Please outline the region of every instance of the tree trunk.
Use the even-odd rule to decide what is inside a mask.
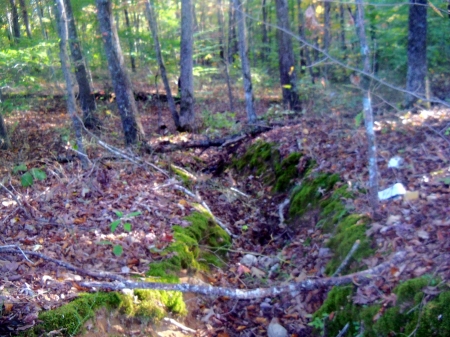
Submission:
[[[346,47],[346,43],[345,24],[345,11],[344,7],[342,3],[340,3],[339,6],[339,12],[340,32],[340,42],[341,50],[345,52],[347,48]]]
[[[154,8],[152,3],[149,2],[152,0],[148,0],[145,2],[146,8],[146,15],[147,19],[152,35],[159,68],[164,85],[168,101],[169,108],[175,125],[178,130],[180,127],[179,117],[178,115],[167,75],[165,66],[161,52],[161,50],[158,33],[158,28],[155,14],[153,8]]]
[[[180,74],[181,95],[180,110],[180,130],[193,132],[195,123],[194,106],[193,73],[193,25],[192,0],[182,0],[181,15],[181,29]]]
[[[426,48],[427,28],[427,0],[410,0],[408,33],[407,62],[407,71],[406,90],[417,95],[424,96],[425,92],[425,81],[427,70]],[[409,108],[419,99],[410,94],[406,94],[405,97],[404,107]]]
[[[226,53],[226,49],[224,41],[225,40],[224,27],[223,13],[222,2],[221,0],[218,0],[218,16],[219,30],[221,45],[222,45],[221,52],[221,58],[225,66],[225,74],[227,85],[229,102],[230,106],[230,111],[233,112],[234,110],[233,96],[229,71],[229,68],[228,57],[225,57]]]
[[[17,43],[21,36],[20,31],[19,21],[19,17],[17,7],[15,0],[10,0],[11,9],[12,19],[13,40]]]
[[[378,187],[377,151],[376,146],[376,139],[374,129],[374,122],[371,101],[371,97],[368,80],[364,79],[361,84],[365,94],[363,98],[363,110],[368,146],[369,182],[369,199],[372,209],[372,215],[375,220],[379,217],[378,212],[379,208]],[[364,24],[364,9],[362,0],[356,0],[357,4],[356,23],[357,34],[359,38],[361,50],[362,51],[363,69],[365,73],[371,73],[370,54],[370,49],[367,41]]]
[[[133,46],[134,42],[132,36],[131,37],[132,33],[128,12],[128,10],[124,8],[125,23],[127,31],[127,38],[129,46],[130,59],[132,72],[136,72],[136,66],[135,57],[133,54],[134,48]]]
[[[234,61],[234,57],[238,52],[238,48],[236,34],[236,14],[233,5],[233,0],[229,0],[229,4],[228,27],[228,57],[229,63],[233,63]]]
[[[268,59],[270,51],[270,50],[267,27],[268,14],[267,9],[267,0],[262,0],[262,17],[263,21],[261,26],[262,28],[262,42],[263,46],[262,47],[261,58],[264,62]]]
[[[31,39],[32,37],[30,26],[28,13],[26,5],[25,0],[19,0],[20,5],[22,13],[22,16],[24,23],[26,29],[27,37]]]
[[[305,45],[300,41],[300,53],[301,65],[302,69],[301,70],[303,74],[306,70],[302,68],[307,66],[313,84],[314,82],[314,77],[313,68],[311,67],[311,63],[310,52],[309,47]],[[297,0],[298,14],[298,21],[299,23],[298,30],[301,40],[306,41],[305,33],[304,28],[304,23],[303,16],[304,14],[301,9],[301,0]]]
[[[329,52],[329,48],[331,43],[331,19],[330,15],[331,7],[331,2],[325,0],[324,5],[324,32],[323,47],[324,51]],[[323,67],[323,75],[325,79],[328,79],[328,66],[325,64]]]
[[[245,23],[245,18],[243,14],[243,8],[240,0],[234,0],[234,11],[236,16],[236,20],[238,25],[238,35],[239,47],[244,86],[246,107],[247,117],[249,123],[255,123],[256,119],[256,114],[254,110],[253,97],[251,74],[247,54],[246,32]]]
[[[76,78],[79,89],[80,102],[83,114],[83,121],[86,128],[91,129],[97,129],[100,125],[100,121],[95,117],[96,104],[89,81],[85,63],[80,46],[80,43],[77,32],[71,4],[71,0],[64,0],[66,15],[68,22],[68,35],[72,61],[74,65]]]
[[[11,146],[11,145],[5,122],[4,121],[3,115],[0,112],[0,149],[3,150],[8,150]],[[0,103],[1,105],[1,100]]]
[[[112,14],[112,5],[110,0],[96,0],[97,12],[101,34],[103,39],[106,56],[114,90],[123,128],[125,142],[126,146],[135,144],[145,137],[144,131],[140,122],[129,76],[124,65],[124,60]]]
[[[82,129],[81,122],[76,114],[76,103],[70,71],[70,65],[67,53],[68,25],[64,0],[57,0],[57,5],[58,13],[56,14],[58,18],[60,41],[60,58],[63,72],[66,84],[67,96],[67,106],[68,112],[71,118],[76,137],[77,147],[77,151],[84,170],[88,167],[88,158],[84,150],[82,138]]]
[[[283,103],[285,107],[289,106],[290,109],[296,111],[300,110],[299,98],[296,89],[296,70],[291,36],[286,32],[290,32],[290,28],[288,16],[288,7],[287,0],[276,0],[276,6],[278,30],[277,31],[278,47],[279,63],[280,79],[283,97]]]

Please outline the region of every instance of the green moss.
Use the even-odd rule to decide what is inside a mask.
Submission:
[[[328,247],[332,249],[334,253],[334,257],[327,265],[326,272],[329,276],[337,269],[350,251],[356,240],[360,240],[359,246],[352,258],[358,261],[369,256],[373,253],[370,240],[366,235],[367,226],[369,219],[361,215],[355,214],[347,216],[338,223],[335,234],[328,243]]]
[[[290,154],[287,158],[283,159],[280,164],[275,164],[275,172],[276,180],[275,184],[274,191],[279,192],[285,191],[292,184],[292,180],[298,176],[298,172],[297,165],[302,155],[295,152]]]
[[[340,287],[333,287],[331,291],[329,292],[326,300],[319,310],[314,313],[313,318],[321,318],[328,314],[328,315],[332,314],[333,319],[325,321],[327,332],[329,336],[336,336],[343,327],[348,323],[350,324],[348,335],[353,336],[357,330],[359,320],[358,309],[352,302],[353,291],[353,286],[344,286]]]
[[[174,242],[167,247],[162,254],[167,257],[159,262],[152,263],[147,274],[150,276],[159,277],[166,282],[175,282],[177,273],[183,269],[198,270],[207,270],[210,263],[219,266],[223,265],[223,261],[226,250],[231,244],[231,239],[225,231],[215,223],[209,214],[205,212],[195,212],[185,218],[192,223],[189,227],[173,226],[174,236]]]
[[[326,330],[331,337],[337,335],[347,322],[351,323],[349,335],[357,335],[359,328],[363,324],[365,337],[406,336],[428,337],[433,336],[441,337],[450,336],[450,292],[447,286],[441,286],[438,290],[443,291],[434,298],[424,294],[423,290],[428,286],[435,286],[437,281],[429,277],[424,277],[406,281],[395,288],[394,293],[398,296],[395,306],[387,309],[381,314],[382,305],[361,306],[353,304],[354,286],[335,287],[330,291],[326,300],[320,309],[314,314],[312,318],[320,318],[327,314],[334,318],[326,321]],[[374,318],[381,315],[378,319]]]
[[[65,328],[64,334],[67,336],[76,334],[78,332],[82,329],[84,323],[95,315],[95,311],[102,307],[112,308],[120,306],[121,300],[121,295],[114,293],[103,293],[99,292],[94,294],[82,294],[77,298],[71,302],[54,310],[39,312],[39,320],[43,322],[29,330],[22,333],[21,336],[37,336],[42,335],[43,332],[48,332]]]
[[[324,193],[331,191],[340,178],[337,174],[320,174],[315,177],[309,177],[304,180],[301,185],[294,190],[292,195],[289,212],[291,217],[300,217],[308,210],[319,206],[319,201],[324,195]]]
[[[166,316],[169,311],[175,314],[181,315],[185,315],[187,311],[181,292],[173,291],[152,290],[144,289],[136,289],[133,296],[123,296],[123,299],[119,308],[129,316],[149,319],[156,322]]]
[[[281,155],[275,144],[258,141],[249,147],[244,155],[233,163],[233,167],[240,171],[245,170],[249,174],[255,174],[261,178],[268,185],[274,185],[274,192],[282,192],[288,190],[295,178],[304,176],[304,172],[298,172],[297,166],[302,155],[302,154],[294,152],[287,156],[285,159],[281,160]],[[305,172],[310,166],[310,162],[306,165]]]
[[[176,166],[172,164],[170,167],[174,174],[178,176],[186,187],[190,187],[193,185],[195,178],[191,173],[184,169]]]

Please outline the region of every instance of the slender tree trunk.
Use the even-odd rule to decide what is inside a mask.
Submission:
[[[249,63],[247,55],[247,46],[246,37],[245,18],[243,12],[243,8],[240,0],[234,0],[234,11],[236,15],[236,20],[239,28],[238,31],[239,48],[241,61],[241,65],[243,77],[246,107],[247,117],[249,123],[255,123],[256,119],[256,114],[254,110],[253,95],[251,75]]]
[[[170,111],[175,125],[178,130],[180,127],[179,115],[178,115],[175,104],[172,94],[165,66],[161,52],[161,50],[158,33],[158,27],[153,5],[150,1],[152,0],[148,0],[145,2],[146,8],[146,15],[147,19],[153,38],[155,51],[160,71],[167,97]]]
[[[24,23],[27,35],[27,37],[31,39],[32,37],[29,20],[28,12],[25,0],[19,0],[20,5],[22,13],[22,16]]]
[[[314,84],[314,77],[313,68],[311,67],[311,63],[310,52],[309,48],[300,41],[300,57],[301,61],[302,73],[304,73],[304,71],[303,67],[307,67],[312,81]],[[301,40],[306,41],[306,38],[304,28],[304,21],[303,16],[304,14],[301,9],[301,0],[297,0],[298,14],[298,20],[299,24],[298,29],[298,33],[301,39]]]
[[[229,0],[229,12],[228,19],[229,17],[228,28],[228,55],[229,63],[233,63],[234,61],[234,57],[238,52],[238,45],[236,35],[236,14],[233,5],[233,0]]]
[[[262,61],[266,61],[268,59],[270,51],[268,35],[267,26],[268,15],[267,8],[267,0],[262,0],[262,17],[263,21],[261,26],[262,28],[262,44],[263,44],[261,56]]]
[[[60,41],[60,58],[63,72],[66,84],[67,94],[67,106],[68,112],[71,118],[76,137],[79,157],[84,170],[88,167],[88,158],[83,146],[81,121],[79,119],[76,115],[76,103],[70,71],[70,65],[67,53],[68,27],[65,5],[63,0],[58,0],[56,1],[59,14],[56,14],[58,17]]]
[[[297,81],[296,72],[296,68],[291,37],[288,33],[290,30],[288,15],[288,7],[287,0],[276,0],[277,23],[279,28],[277,32],[280,79],[283,97],[283,103],[285,107],[289,106],[290,109],[296,111],[300,109],[300,106],[298,94],[296,90]]]
[[[219,30],[221,45],[222,45],[221,52],[221,58],[224,64],[225,68],[225,74],[227,85],[229,102],[230,106],[230,111],[234,111],[233,95],[232,91],[231,82],[229,71],[229,68],[228,57],[225,57],[227,49],[226,48],[224,41],[225,41],[224,24],[223,15],[222,0],[218,0],[218,16]]]
[[[329,1],[325,1],[324,4],[324,30],[323,49],[327,52],[328,52],[331,44],[331,19],[330,15],[331,7],[331,2]],[[328,66],[325,64],[323,67],[323,75],[325,79],[328,79]]]
[[[13,38],[17,43],[20,38],[21,36],[20,32],[19,19],[19,17],[17,7],[15,0],[10,0],[11,10],[12,18]]]
[[[364,79],[361,84],[365,94],[363,98],[363,109],[366,132],[368,144],[369,180],[369,186],[370,202],[372,209],[372,214],[375,219],[379,217],[378,212],[379,208],[378,187],[378,179],[377,156],[376,139],[374,129],[374,123],[370,90],[368,80]],[[362,0],[356,0],[357,5],[356,24],[357,34],[359,38],[362,56],[363,66],[364,73],[371,73],[370,54],[370,49],[367,41],[364,24],[364,9]]]
[[[83,121],[86,128],[95,129],[100,126],[100,122],[95,115],[96,108],[96,104],[89,81],[86,67],[80,45],[77,32],[71,4],[71,0],[64,0],[66,15],[68,22],[68,31],[69,43],[71,54],[71,58],[75,68],[75,74],[79,89],[80,102],[83,114]]]
[[[427,45],[426,41],[427,37],[427,0],[410,0],[409,12],[408,41],[407,55],[408,59],[406,87],[406,90],[420,96],[425,96],[425,82],[427,71],[427,64],[426,51]],[[417,98],[410,94],[406,94],[404,105],[406,108],[410,108],[417,100]]]
[[[36,11],[38,14],[39,22],[41,29],[42,35],[45,40],[48,40],[48,34],[45,26],[43,20],[43,11],[39,1],[37,1],[36,4]]]
[[[181,16],[181,31],[180,74],[181,93],[180,112],[180,129],[187,131],[193,131],[195,122],[194,105],[193,74],[193,23],[192,0],[182,0]]]
[[[144,131],[140,122],[129,76],[124,65],[124,60],[112,14],[112,5],[110,0],[96,0],[97,12],[101,34],[103,39],[106,55],[108,62],[108,66],[111,76],[112,82],[116,96],[116,100],[121,118],[126,145],[133,145],[145,137]]]
[[[344,7],[342,3],[340,3],[339,6],[339,12],[340,32],[340,42],[341,50],[345,52],[347,48],[346,45],[345,23],[345,11]]]
[[[4,121],[3,115],[0,112],[0,149],[3,150],[8,150],[11,146],[11,145],[5,122]],[[1,100],[0,103],[1,105]]]
[[[132,33],[128,12],[128,10],[124,8],[125,23],[127,30],[127,38],[129,46],[130,58],[132,72],[136,72],[136,66],[135,57],[133,54],[134,49],[133,44],[134,44],[132,36],[131,37]]]

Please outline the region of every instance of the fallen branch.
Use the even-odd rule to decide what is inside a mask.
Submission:
[[[391,260],[384,262],[377,266],[364,271],[343,276],[318,279],[309,279],[299,282],[295,282],[284,285],[267,288],[260,288],[248,290],[223,287],[216,287],[209,285],[196,285],[184,283],[180,284],[171,284],[148,282],[137,282],[131,281],[119,282],[80,282],[79,285],[96,291],[99,289],[106,289],[114,291],[120,291],[124,289],[148,289],[187,292],[217,297],[226,296],[237,299],[251,299],[269,297],[273,297],[281,294],[288,293],[295,297],[299,293],[334,286],[338,286],[351,283],[360,284],[372,279],[375,276],[394,265],[398,265],[406,259],[407,254],[406,250],[396,253]]]
[[[349,252],[345,258],[337,269],[332,275],[333,277],[339,275],[342,271],[348,264],[350,260],[358,248],[360,244],[360,240],[356,240],[354,244]]]

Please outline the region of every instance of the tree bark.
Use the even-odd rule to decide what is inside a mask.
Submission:
[[[342,3],[340,3],[339,6],[339,14],[340,30],[340,34],[339,39],[340,37],[340,42],[341,50],[345,52],[347,48],[346,45],[345,23],[345,11],[344,7]]]
[[[88,77],[86,67],[80,45],[80,41],[79,41],[74,17],[71,4],[71,0],[64,0],[65,7],[68,24],[68,35],[72,61],[74,65],[76,78],[79,89],[80,102],[83,114],[83,121],[86,128],[91,129],[95,129],[100,126],[100,122],[95,115],[96,107],[95,97],[92,95],[92,91]]]
[[[277,33],[280,79],[283,97],[283,103],[285,107],[289,106],[290,109],[296,111],[300,110],[300,104],[298,95],[296,89],[297,82],[296,69],[291,37],[288,33],[290,29],[288,14],[288,5],[287,0],[276,0],[277,23],[278,27]]]
[[[161,50],[158,33],[158,27],[155,13],[154,12],[154,7],[152,3],[149,2],[152,0],[148,0],[145,2],[146,10],[146,15],[147,19],[152,35],[154,43],[154,46],[161,75],[166,93],[169,107],[174,123],[177,129],[180,129],[180,124],[179,117],[171,90],[165,66],[161,52]]]
[[[181,29],[180,74],[181,95],[180,108],[180,129],[186,131],[194,131],[195,118],[194,109],[193,71],[193,23],[192,0],[182,0],[181,5]]]
[[[134,42],[132,36],[131,37],[132,33],[128,12],[128,11],[125,7],[124,11],[125,23],[127,31],[127,38],[129,46],[130,58],[132,72],[136,72],[136,65],[135,56],[133,55],[134,47],[133,48]]]
[[[20,31],[19,21],[19,17],[17,7],[15,0],[10,0],[11,9],[12,19],[13,40],[17,43],[21,36]]]
[[[4,121],[3,115],[0,112],[0,149],[3,150],[8,150],[11,146],[11,145],[5,122]],[[0,103],[1,105],[1,100]]]
[[[368,147],[369,181],[369,201],[372,208],[372,215],[374,219],[378,219],[379,215],[378,180],[377,155],[376,140],[374,129],[374,123],[373,112],[371,102],[371,97],[369,85],[367,80],[362,80],[362,88],[365,92],[365,96],[363,98],[363,109]],[[367,41],[364,24],[364,9],[362,0],[356,0],[357,5],[356,22],[357,34],[359,38],[363,63],[363,69],[365,73],[371,73],[370,54],[370,49],[367,43]]]
[[[143,140],[145,136],[144,131],[140,122],[134,97],[132,88],[131,81],[124,65],[124,60],[112,14],[112,5],[110,0],[96,0],[97,12],[101,34],[103,39],[105,51],[108,62],[108,66],[111,76],[112,82],[116,96],[116,100],[122,123],[126,146],[136,144],[139,140]]]
[[[83,147],[81,122],[76,115],[76,105],[75,98],[70,70],[70,65],[67,53],[68,25],[64,0],[56,0],[58,12],[57,15],[59,18],[58,22],[59,26],[60,44],[60,58],[63,72],[66,84],[67,96],[67,106],[68,112],[71,118],[73,127],[75,132],[77,145],[77,151],[84,170],[88,167],[88,158]]]
[[[228,57],[229,63],[233,63],[234,61],[234,57],[238,52],[238,42],[236,36],[236,14],[233,5],[233,0],[229,0],[228,26]]]
[[[324,31],[323,48],[327,53],[329,52],[329,48],[331,43],[331,19],[330,15],[331,7],[331,2],[329,1],[325,1],[324,4]],[[328,66],[324,63],[323,70],[323,75],[325,79],[328,79]]]
[[[230,107],[230,111],[234,111],[233,95],[232,90],[231,81],[229,71],[229,62],[228,57],[225,56],[227,51],[227,47],[225,45],[224,40],[225,42],[224,24],[223,15],[222,0],[218,0],[218,16],[219,30],[221,45],[220,57],[224,64],[225,68],[225,75],[227,84],[229,103]]]
[[[407,65],[407,71],[406,90],[417,95],[424,96],[425,92],[425,81],[427,70],[426,48],[427,28],[427,0],[410,0],[408,32],[408,39],[407,56],[408,60]],[[406,94],[404,104],[405,108],[409,108],[416,102],[418,98],[410,94]]]
[[[22,13],[22,16],[24,23],[27,35],[27,37],[31,39],[32,37],[29,20],[28,12],[25,0],[19,0],[20,5]]]
[[[304,68],[303,67],[308,68],[312,83],[314,83],[314,76],[313,69],[311,66],[311,60],[309,47],[305,45],[300,41],[300,62],[302,68],[300,72],[304,73],[306,72]],[[298,14],[298,33],[301,39],[301,40],[306,41],[303,16],[304,14],[301,9],[301,0],[297,0]]]
[[[262,28],[262,41],[263,47],[262,45],[261,59],[264,61],[268,59],[270,51],[268,35],[267,26],[268,15],[267,8],[267,0],[262,0],[262,17],[263,21],[261,26]]]
[[[239,47],[244,86],[245,97],[247,117],[249,123],[255,123],[256,119],[256,114],[254,110],[253,95],[251,75],[249,63],[247,55],[246,31],[245,24],[245,18],[243,12],[243,8],[240,0],[234,0],[234,11],[236,16],[236,20],[238,25],[238,35]]]

